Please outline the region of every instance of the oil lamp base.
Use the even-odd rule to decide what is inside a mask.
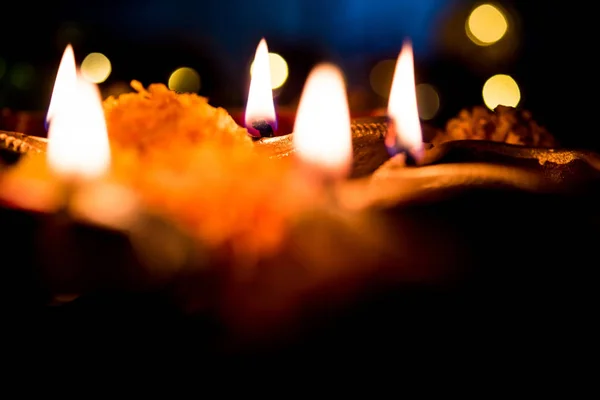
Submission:
[[[200,359],[207,363],[219,361],[269,361],[281,367],[293,366],[299,360],[318,359],[336,368],[347,362],[348,354],[362,362],[389,357],[408,359],[456,359],[484,351],[483,366],[499,357],[518,358],[539,352],[537,361],[587,343],[585,335],[592,324],[596,250],[600,216],[597,198],[527,193],[522,191],[478,188],[459,192],[441,202],[386,210],[381,218],[389,222],[383,235],[394,248],[375,245],[383,238],[343,235],[322,219],[307,221],[302,229],[311,235],[295,237],[308,243],[324,238],[319,229],[335,232],[337,239],[321,252],[323,266],[345,265],[348,270],[361,272],[319,281],[302,269],[292,246],[270,261],[269,277],[258,276],[244,282],[223,281],[210,307],[181,312],[206,290],[180,291],[202,282],[201,274],[181,273],[168,284],[152,290],[97,290],[61,306],[36,309],[36,316],[53,330],[45,338],[64,354],[86,351],[88,357],[116,357],[138,365],[137,355],[152,349],[153,364],[171,361],[178,365]],[[81,348],[81,343],[100,343],[104,345]],[[21,235],[21,254],[32,254],[24,249]],[[547,343],[554,343],[549,356]],[[267,283],[280,282],[276,288]],[[23,303],[12,301],[16,308]]]
[[[244,277],[234,274],[236,265],[222,265],[218,258],[205,257],[182,236],[183,262],[159,279],[142,278],[137,267],[142,264],[130,235],[94,227],[61,225],[56,216],[38,215],[0,207],[4,250],[16,259],[3,258],[3,271],[9,274],[3,294],[23,302],[7,301],[16,313],[34,315],[54,330],[54,345],[65,351],[81,351],[69,334],[76,328],[81,341],[110,343],[112,350],[101,347],[107,356],[123,355],[123,349],[144,351],[151,342],[153,350],[178,362],[239,359],[276,361],[335,354],[428,354],[450,349],[472,350],[499,343],[515,352],[531,351],[531,341],[523,338],[542,337],[556,346],[582,341],[578,332],[567,340],[559,326],[581,332],[596,302],[591,301],[594,268],[600,220],[597,156],[583,152],[533,149],[479,141],[447,143],[431,148],[424,167],[384,166],[378,173],[389,174],[382,186],[402,186],[414,178],[422,178],[408,203],[396,194],[388,204],[377,204],[352,214],[323,213],[306,216],[291,229],[289,242],[276,254],[260,261],[255,273]],[[357,164],[358,176],[378,168],[388,157],[377,122],[355,136],[355,143],[364,139],[363,163]],[[481,164],[482,159],[490,162],[477,180],[468,180],[468,173],[453,181],[440,181],[440,170]],[[287,156],[292,137],[280,137],[256,142],[272,150],[274,156]],[[169,226],[157,222],[146,239],[174,237]],[[503,185],[496,167],[518,172],[519,178]],[[48,306],[54,296],[66,293],[81,296],[59,306]],[[141,237],[136,238],[150,249],[161,246]],[[536,184],[523,188],[518,183]]]

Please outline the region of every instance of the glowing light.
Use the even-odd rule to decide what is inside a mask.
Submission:
[[[69,205],[70,212],[80,220],[89,221],[99,225],[110,227],[120,227],[127,228],[131,226],[135,220],[136,211],[139,207],[138,200],[134,194],[128,188],[109,182],[92,182],[89,184],[80,186],[73,196]]]
[[[192,68],[188,67],[181,67],[174,71],[171,75],[168,81],[168,85],[169,89],[177,92],[186,93],[196,93],[200,90],[201,84],[201,80],[200,76],[198,72]]]
[[[293,139],[296,150],[301,159],[307,163],[315,166],[326,175],[333,177],[340,177],[346,175],[349,171],[352,159],[352,145],[350,125],[350,117],[346,90],[343,76],[339,68],[331,64],[320,64],[313,69],[307,79],[299,104],[295,122]]]
[[[69,104],[69,99],[75,96],[73,92],[76,86],[77,77],[76,64],[72,46],[70,44],[65,47],[59,66],[55,80],[50,102],[47,113],[46,120],[48,122],[53,118],[57,111],[58,104],[62,106]]]
[[[508,23],[506,17],[499,7],[490,4],[483,4],[474,9],[467,20],[466,29],[467,36],[476,44],[482,46],[487,46],[497,42],[505,35],[508,29]]]
[[[498,105],[502,105],[512,107],[517,107],[521,97],[519,86],[513,78],[507,75],[501,74],[493,76],[486,81],[483,87],[482,93],[484,102],[489,109],[494,110]]]
[[[388,115],[393,123],[389,133],[386,138],[386,145],[391,149],[397,145],[412,152],[415,157],[419,157],[422,150],[422,134],[417,104],[414,71],[414,59],[411,41],[405,41],[398,57],[388,104]]]
[[[271,77],[271,89],[275,90],[281,87],[287,80],[289,73],[288,65],[284,58],[280,55],[276,53],[269,53],[269,61]],[[254,62],[252,62],[250,71],[252,77],[254,66]]]
[[[395,58],[388,60],[384,60],[376,64],[371,71],[369,78],[371,86],[374,92],[384,98],[388,98],[389,96],[391,84],[393,79],[396,62]]]
[[[416,85],[416,94],[418,109],[419,117],[423,120],[429,120],[435,117],[439,109],[440,105],[440,99],[439,95],[437,91],[432,85],[424,83]]]
[[[47,157],[48,163],[52,171],[67,178],[92,178],[100,176],[108,169],[110,162],[110,151],[106,125],[99,91],[96,85],[86,80],[80,75],[75,74],[75,78],[63,75],[64,79],[56,81],[54,90],[58,97],[53,96],[52,101],[55,106],[55,110],[49,123]],[[72,84],[74,87],[65,87]]]
[[[90,53],[83,61],[80,68],[83,77],[90,82],[95,83],[102,83],[107,79],[112,71],[111,61],[104,54],[98,53]]]
[[[258,45],[253,63],[251,78],[245,116],[245,123],[247,127],[251,127],[253,122],[263,120],[275,123],[276,117],[271,86],[271,72],[270,68],[268,47],[265,39],[263,38]]]

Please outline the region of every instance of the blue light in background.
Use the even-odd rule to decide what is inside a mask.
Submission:
[[[170,33],[216,38],[225,51],[244,52],[254,48],[260,37],[275,38],[284,43],[318,43],[343,56],[358,53],[376,53],[397,51],[406,36],[412,39],[416,55],[427,55],[430,49],[431,39],[436,32],[441,14],[459,0],[237,0],[223,0],[207,2],[184,0],[136,0],[122,3],[123,11],[119,13],[112,12],[113,16],[121,14],[120,28],[130,35],[138,37],[159,36]]]

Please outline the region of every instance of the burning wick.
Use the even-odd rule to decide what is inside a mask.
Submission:
[[[253,139],[257,139],[261,137],[270,137],[274,136],[274,130],[272,125],[266,121],[264,120],[259,120],[257,121],[253,121],[251,125],[253,129],[257,131],[259,134],[259,136],[253,135],[254,134],[251,135]]]
[[[251,79],[246,109],[245,121],[247,130],[254,140],[263,137],[273,137],[277,128],[276,117],[271,86],[271,73],[270,68],[269,53],[266,41],[263,37],[257,48],[254,60],[251,67]]]
[[[424,143],[420,146],[414,147],[410,147],[403,145],[397,140],[396,133],[397,132],[394,120],[390,118],[388,121],[388,130],[384,142],[391,157],[400,157],[404,159],[404,164],[407,166],[416,166],[422,163],[425,154],[425,150],[434,147],[429,143]]]
[[[417,105],[414,74],[414,60],[412,46],[410,40],[405,40],[397,61],[392,84],[388,106],[389,128],[385,140],[386,147],[392,157],[401,156],[405,158],[405,164],[414,166],[420,163],[424,155],[424,147],[420,122]]]

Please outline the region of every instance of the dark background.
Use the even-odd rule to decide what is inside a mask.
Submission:
[[[277,94],[278,106],[295,105],[307,74],[316,61],[327,60],[337,62],[346,73],[353,110],[385,106],[386,100],[371,91],[368,73],[378,61],[396,57],[404,38],[410,37],[414,43],[416,80],[433,84],[441,96],[441,107],[432,123],[442,125],[462,108],[482,103],[481,89],[487,78],[498,73],[510,74],[518,83],[521,91],[520,107],[531,110],[534,118],[570,147],[600,148],[600,136],[596,134],[593,92],[595,82],[593,56],[596,35],[592,13],[581,2],[498,1],[510,16],[511,35],[496,45],[481,48],[468,40],[464,27],[466,19],[475,2],[455,0],[226,0],[214,1],[168,0],[106,0],[102,2],[62,1],[37,3],[23,2],[3,2],[0,13],[2,19],[0,39],[0,107],[18,110],[45,110],[60,58],[67,43],[72,43],[79,63],[89,52],[100,52],[108,56],[112,64],[112,74],[100,86],[106,93],[135,78],[146,84],[167,81],[171,73],[180,66],[190,66],[199,72],[202,84],[199,93],[210,98],[212,104],[233,108],[243,108],[247,94],[248,68],[259,40],[264,35],[271,51],[284,55],[290,69],[289,79]]]
[[[183,64],[198,69],[203,81],[199,94],[209,96],[213,104],[234,108],[244,106],[247,88],[247,69],[261,35],[267,38],[271,50],[284,55],[290,66],[290,78],[277,97],[277,104],[294,104],[310,67],[323,58],[336,61],[345,69],[351,94],[363,93],[365,99],[353,103],[355,107],[375,108],[386,104],[369,90],[369,71],[378,60],[396,57],[405,36],[414,39],[417,81],[433,83],[441,94],[441,108],[433,123],[442,124],[464,107],[481,104],[481,85],[494,73],[509,73],[521,85],[521,105],[568,146],[600,149],[600,135],[596,133],[595,80],[596,21],[584,2],[540,1],[499,2],[513,15],[516,33],[508,48],[480,48],[469,42],[464,33],[464,21],[473,5],[470,1],[428,0],[242,0],[196,1],[187,0],[56,1],[39,3],[15,0],[0,5],[0,108],[45,111],[59,60],[68,41],[73,44],[79,61],[90,52],[102,52],[112,60],[112,73],[102,88],[133,79],[166,83],[171,72]],[[596,237],[588,232],[597,232],[597,196],[577,196],[569,202],[532,194],[491,193],[415,209],[401,210],[395,227],[410,241],[409,251],[421,261],[424,254],[445,256],[444,264],[456,263],[475,269],[457,296],[401,289],[355,309],[351,317],[330,319],[333,328],[296,351],[322,363],[322,348],[348,356],[348,365],[355,367],[361,351],[385,356],[392,366],[416,364],[407,360],[407,349],[417,354],[430,377],[435,353],[453,368],[442,367],[445,376],[462,363],[474,366],[487,376],[499,377],[497,387],[505,386],[510,374],[523,376],[530,383],[536,371],[547,379],[534,388],[548,387],[548,370],[557,375],[556,382],[564,382],[563,369],[585,376],[577,370],[598,336],[591,326],[596,288],[590,288]],[[135,351],[151,358],[146,365],[157,371],[157,354],[169,354],[168,365],[213,364],[189,350],[190,343],[206,347],[205,337],[213,334],[202,325],[193,329],[149,301],[93,298],[51,311],[33,329],[21,322],[4,324],[12,328],[27,327],[26,343],[5,341],[23,359],[23,351],[40,345],[58,352],[26,367],[29,375],[32,365],[67,376],[55,361],[64,359],[89,375],[87,365],[64,354],[69,351],[102,366],[93,352],[104,355],[113,364],[131,369]],[[21,257],[16,265],[3,265],[10,286],[1,291],[8,300],[2,304],[24,304],[33,299],[9,274],[26,274],[34,256],[30,234],[41,228],[5,207],[0,219],[11,234],[3,246]],[[103,244],[94,235],[82,236],[95,246]],[[479,357],[465,358],[466,351],[473,351]],[[21,319],[31,322],[34,318],[27,312]],[[30,332],[42,332],[33,341]],[[358,362],[371,368],[377,363]],[[434,240],[444,234],[450,240]],[[496,374],[487,365],[501,369]],[[390,347],[400,352],[391,356]],[[283,366],[277,359],[271,365]]]

